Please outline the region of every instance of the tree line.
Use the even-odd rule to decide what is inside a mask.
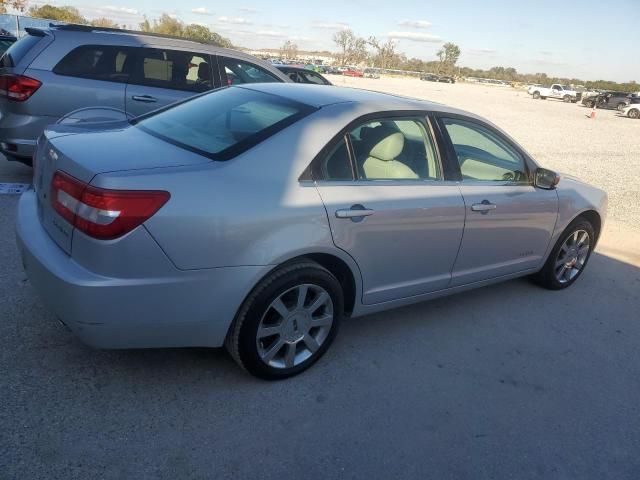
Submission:
[[[140,31],[174,36],[204,42],[213,43],[223,47],[233,47],[231,40],[211,30],[205,26],[197,24],[187,24],[165,13],[158,18],[152,21],[145,17],[143,21],[137,26]],[[101,18],[89,20],[82,16],[77,8],[70,6],[55,6],[46,4],[32,7],[28,10],[28,14],[33,17],[55,20],[67,23],[92,25],[97,27],[120,28],[128,28],[124,25],[120,25],[109,18]]]

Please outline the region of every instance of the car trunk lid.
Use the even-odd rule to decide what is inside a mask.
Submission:
[[[43,226],[52,238],[66,253],[70,254],[74,230],[73,226],[55,211],[50,198],[52,180],[56,171],[61,171],[88,185],[96,175],[108,172],[188,166],[211,162],[208,158],[189,152],[160,140],[125,122],[111,122],[108,129],[104,125],[88,124],[81,126],[56,126],[47,130],[39,142],[34,161],[34,185],[38,200],[38,215]]]

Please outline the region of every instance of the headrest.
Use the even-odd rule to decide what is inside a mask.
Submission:
[[[211,76],[211,71],[208,63],[206,62],[201,62],[198,67],[198,71],[197,75],[199,79],[204,80],[209,80]]]
[[[404,145],[404,135],[400,132],[394,129],[382,126],[372,129],[371,135],[372,137],[370,145],[372,145],[369,156],[385,161],[394,160],[402,152]]]

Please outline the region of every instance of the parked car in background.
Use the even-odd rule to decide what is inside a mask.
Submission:
[[[2,56],[7,49],[17,41],[17,39],[15,36],[11,35],[4,34],[0,34],[0,56]]]
[[[361,70],[351,67],[348,68],[342,71],[343,76],[358,77],[363,77],[365,73]]]
[[[594,105],[600,109],[616,109],[621,112],[629,103],[631,97],[629,93],[619,92],[607,92],[595,96],[589,97],[582,101],[581,103],[592,109]]]
[[[445,83],[455,83],[455,81],[454,77],[448,76],[441,76],[438,78],[438,82]]]
[[[7,157],[30,165],[37,139],[47,126],[73,111],[87,107],[110,107],[128,117],[135,117],[182,99],[220,86],[259,82],[288,82],[289,78],[268,63],[241,52],[187,40],[144,33],[75,25],[66,25],[42,29],[28,28],[26,35],[10,47],[0,60],[0,144],[0,148]]]
[[[305,68],[301,68],[282,65],[275,66],[283,73],[289,77],[294,83],[303,83],[323,85],[332,85],[331,82],[319,73]]]
[[[550,88],[534,86],[532,86],[528,89],[528,93],[535,99],[542,99],[553,98],[562,100],[567,103],[572,102],[574,103],[580,100],[582,95],[581,92],[578,92],[560,84],[553,84]]]
[[[633,119],[639,119],[640,117],[640,102],[636,102],[622,108],[621,113],[626,116]]]
[[[601,190],[540,167],[513,139],[483,118],[444,105],[357,89],[276,83],[224,87],[132,121],[106,127],[94,124],[56,125],[45,131],[38,144],[33,188],[20,197],[16,216],[18,245],[30,283],[53,311],[82,341],[99,348],[174,347],[226,347],[238,364],[253,374],[265,378],[284,378],[304,371],[327,351],[344,316],[356,317],[530,274],[544,287],[556,290],[571,286],[584,272],[606,217],[607,195]]]
[[[364,71],[364,77],[367,78],[375,79],[379,79],[380,77],[378,70],[371,68],[366,68]]]
[[[424,73],[419,76],[420,80],[427,81],[438,82],[439,80],[439,76],[435,74],[429,73]]]

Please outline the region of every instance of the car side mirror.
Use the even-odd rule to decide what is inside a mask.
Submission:
[[[538,168],[535,173],[534,185],[538,188],[545,189],[549,190],[554,189],[560,180],[560,176],[554,171],[543,168]]]

